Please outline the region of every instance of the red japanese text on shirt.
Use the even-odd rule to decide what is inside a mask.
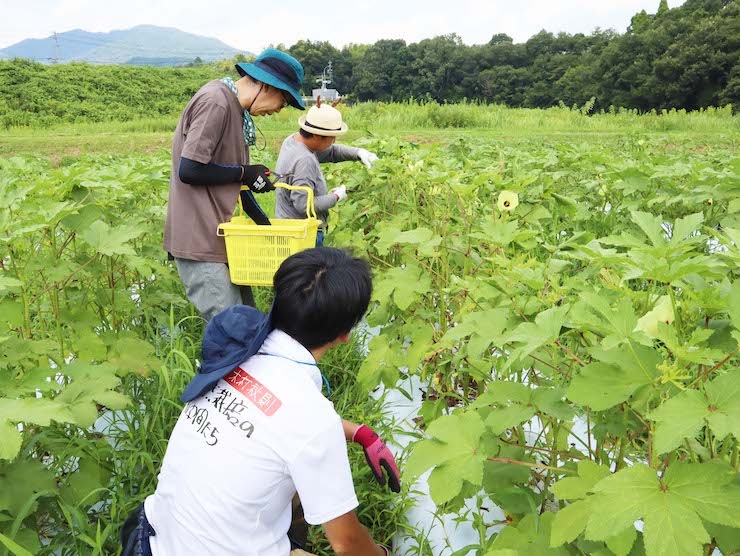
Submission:
[[[240,392],[256,406],[261,411],[267,416],[271,416],[281,407],[282,403],[273,393],[256,379],[240,367],[238,367],[228,375],[224,379],[227,383]]]

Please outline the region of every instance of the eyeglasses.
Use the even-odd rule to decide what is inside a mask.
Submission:
[[[285,108],[290,104],[290,100],[289,93],[283,90],[276,87],[272,87],[276,92],[280,93],[283,98],[283,103],[281,107],[281,109]]]

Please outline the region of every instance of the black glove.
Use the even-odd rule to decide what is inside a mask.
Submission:
[[[263,165],[251,165],[247,166],[243,166],[243,174],[241,183],[249,188],[253,193],[263,193],[276,190],[273,183],[268,176],[269,169]]]

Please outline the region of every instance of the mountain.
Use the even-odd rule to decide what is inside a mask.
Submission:
[[[141,25],[125,30],[119,30],[103,33],[79,30],[57,33],[57,40],[52,36],[42,39],[27,39],[0,50],[0,58],[26,58],[49,64],[58,56],[58,63],[77,61],[95,64],[121,64],[171,66],[192,62],[197,56],[204,62],[230,58],[239,53],[249,56],[252,53],[234,48],[215,38],[205,37],[185,32],[172,28],[149,25]]]

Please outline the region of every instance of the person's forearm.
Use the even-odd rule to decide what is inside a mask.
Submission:
[[[244,169],[241,165],[230,166],[217,164],[212,162],[205,164],[183,157],[181,157],[178,169],[178,176],[182,182],[191,185],[219,185],[239,183],[243,175]]]
[[[355,528],[349,535],[345,535],[339,539],[330,537],[329,540],[333,550],[338,556],[385,556],[387,551],[375,542],[367,529],[357,521]]]
[[[358,159],[359,148],[352,147],[345,145],[335,144],[324,151],[317,153],[319,162],[324,163],[335,163],[347,161],[354,161]]]
[[[353,547],[338,547],[336,548],[332,547],[335,553],[339,556],[386,556],[386,551],[379,545],[374,542],[368,533],[369,542],[363,543],[359,543]]]
[[[352,511],[328,522],[323,525],[326,536],[334,552],[340,556],[383,556],[387,554],[386,550],[375,542],[368,531],[359,521],[355,513]],[[352,425],[352,423],[343,420],[343,425]]]
[[[352,442],[355,433],[360,426],[361,425],[342,419],[342,424],[345,436],[347,442]]]
[[[337,204],[338,198],[334,193],[328,193],[330,194],[314,197],[314,207],[317,212],[326,212]]]

